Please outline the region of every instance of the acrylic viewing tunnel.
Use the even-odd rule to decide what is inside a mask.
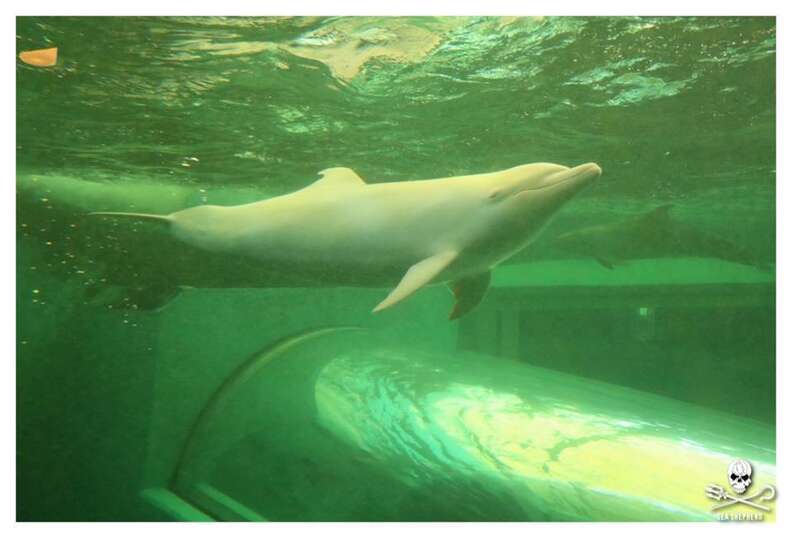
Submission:
[[[736,453],[751,461],[758,484],[775,482],[774,433],[766,425],[662,397],[480,354],[427,352],[388,342],[367,330],[343,328],[312,331],[280,341],[248,359],[218,387],[191,427],[168,489],[148,489],[143,495],[173,517],[237,520],[480,520],[499,521],[554,520],[712,520],[719,515],[710,511],[717,503],[704,494],[709,483],[728,487],[727,470]]]

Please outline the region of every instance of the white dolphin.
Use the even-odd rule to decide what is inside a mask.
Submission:
[[[170,233],[181,242],[201,250],[229,258],[231,264],[240,257],[259,263],[312,275],[321,286],[396,287],[373,309],[374,313],[393,306],[428,284],[448,283],[457,299],[449,319],[455,319],[470,311],[481,301],[489,285],[491,269],[526,246],[563,204],[602,174],[599,166],[591,162],[572,168],[550,163],[532,163],[490,173],[436,179],[367,184],[350,168],[332,168],[320,171],[321,179],[300,191],[253,203],[234,206],[203,205],[164,215],[99,212],[90,214],[154,220],[168,224]]]

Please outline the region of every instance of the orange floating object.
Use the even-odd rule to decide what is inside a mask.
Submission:
[[[49,67],[53,66],[57,63],[58,49],[56,46],[55,48],[51,48],[28,51],[21,52],[19,55],[20,60],[26,64],[38,67]]]

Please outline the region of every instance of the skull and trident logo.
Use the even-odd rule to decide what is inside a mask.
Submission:
[[[742,497],[753,483],[752,478],[753,471],[750,463],[744,460],[736,460],[729,465],[728,472],[729,485],[738,496],[733,496],[726,492],[724,488],[719,485],[711,484],[705,490],[707,496],[717,501],[727,501],[712,507],[712,512],[737,504],[741,504],[767,512],[772,510],[762,502],[772,500],[776,494],[775,488],[770,485],[765,485],[756,493],[746,497]]]

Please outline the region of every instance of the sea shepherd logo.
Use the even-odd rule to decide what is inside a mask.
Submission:
[[[759,521],[764,519],[763,512],[768,513],[772,508],[765,503],[775,498],[776,492],[774,486],[764,484],[758,492],[751,495],[745,496],[753,481],[752,475],[753,471],[751,466],[746,460],[736,460],[728,467],[728,478],[730,487],[737,496],[730,495],[721,485],[711,484],[705,490],[707,496],[717,501],[726,501],[714,506],[711,511],[715,513],[730,506],[739,505],[752,509],[750,512],[739,512],[719,513],[719,519],[731,521]]]

